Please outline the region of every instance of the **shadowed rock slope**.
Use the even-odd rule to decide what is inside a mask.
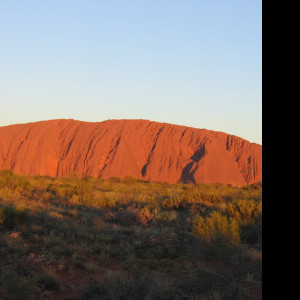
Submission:
[[[91,175],[89,176],[108,178],[114,176],[122,177],[128,175],[141,179],[148,179],[154,181],[174,183],[178,182],[207,183],[218,182],[226,184],[241,185],[254,183],[262,179],[262,145],[251,143],[241,138],[220,132],[142,120],[111,120],[94,123],[71,120],[52,120],[39,122],[0,127],[0,169],[10,169],[20,174],[59,176],[63,177],[75,172],[82,176]]]

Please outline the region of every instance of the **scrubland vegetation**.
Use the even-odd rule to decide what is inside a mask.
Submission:
[[[261,299],[262,278],[261,261],[262,226],[262,182],[247,186],[233,187],[229,185],[213,184],[207,185],[203,184],[195,185],[156,183],[138,180],[128,177],[122,179],[114,177],[107,180],[89,177],[80,179],[74,174],[68,178],[53,178],[45,176],[23,176],[14,174],[10,171],[0,171],[0,299],[7,299],[204,299]]]

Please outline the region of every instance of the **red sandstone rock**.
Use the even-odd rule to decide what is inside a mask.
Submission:
[[[139,179],[173,183],[180,182],[206,183],[219,182],[225,184],[241,185],[253,183],[262,180],[262,146],[225,133],[155,122],[144,120],[110,120],[97,123],[93,123],[70,120],[52,120],[40,122],[0,127],[0,169],[10,169],[20,174],[59,176],[63,177],[75,172],[82,176],[90,175],[96,177],[100,176],[106,179],[113,176],[123,177],[129,175]]]

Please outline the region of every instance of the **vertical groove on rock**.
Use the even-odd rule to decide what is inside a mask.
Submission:
[[[154,181],[203,183],[218,182],[236,185],[250,184],[262,180],[262,146],[225,133],[145,120],[109,120],[102,122],[84,122],[72,120],[52,120],[33,123],[0,127],[0,169],[11,169],[17,173],[24,174],[58,176],[69,176],[71,172],[76,172],[81,176],[101,176],[106,179],[113,176],[122,177],[128,175],[141,179],[146,178]]]
[[[160,135],[164,128],[163,126],[162,128],[160,128],[156,136],[154,143],[150,152],[148,155],[147,161],[145,165],[143,167],[141,171],[142,176],[145,177],[147,172],[147,168],[150,163],[152,155],[153,155],[155,148],[157,144],[158,139]]]

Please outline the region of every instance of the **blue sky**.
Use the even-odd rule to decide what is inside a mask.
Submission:
[[[1,1],[0,10],[0,126],[60,118],[71,118],[86,121],[101,121],[109,119],[145,119],[227,132],[257,143],[262,144],[262,20],[261,1],[251,0],[143,0],[116,0],[112,1],[74,0],[22,1]]]

